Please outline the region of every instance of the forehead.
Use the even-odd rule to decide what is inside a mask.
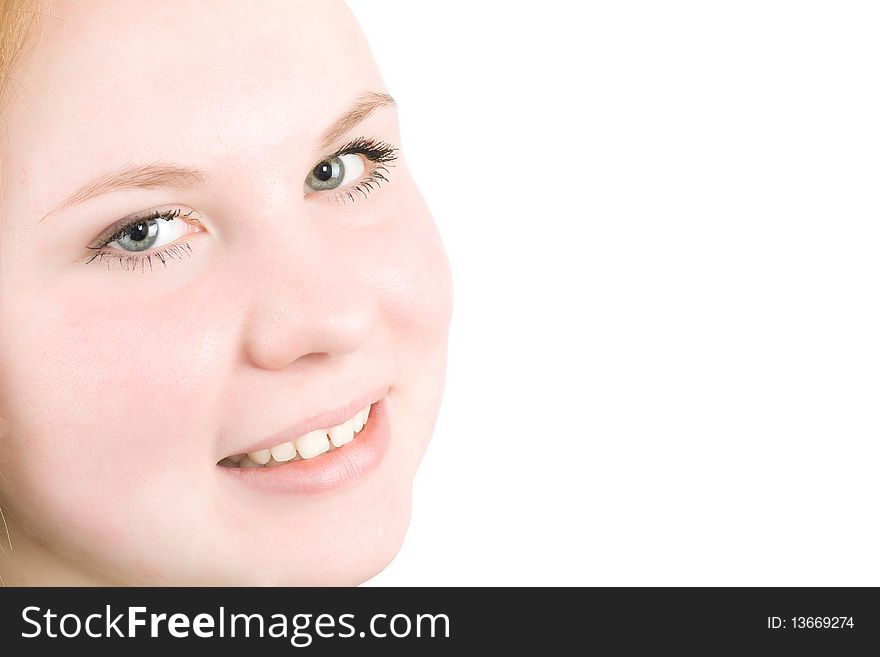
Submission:
[[[54,1],[43,18],[42,36],[14,73],[14,90],[3,113],[7,125],[6,188],[26,187],[32,204],[38,206],[80,183],[88,172],[97,173],[135,162],[265,154],[268,149],[310,147],[320,133],[362,90],[383,88],[362,33],[343,2],[252,2],[164,0],[113,2]]]

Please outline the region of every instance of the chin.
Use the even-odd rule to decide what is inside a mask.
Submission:
[[[409,499],[405,505],[407,513],[400,513],[393,522],[389,522],[382,528],[382,532],[376,534],[359,546],[350,559],[338,564],[336,568],[329,569],[305,585],[318,586],[357,586],[373,578],[385,569],[397,556],[404,542],[410,521]]]
[[[349,547],[328,546],[323,550],[328,557],[322,562],[325,567],[296,567],[265,570],[259,574],[239,572],[237,577],[231,578],[227,575],[222,582],[211,583],[207,586],[280,587],[348,587],[357,586],[373,578],[385,569],[398,555],[407,533],[410,521],[410,499],[405,504],[399,502],[393,519],[385,523],[375,531],[365,528],[360,541]],[[272,560],[281,561],[276,555]]]

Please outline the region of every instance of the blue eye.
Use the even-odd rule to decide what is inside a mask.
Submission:
[[[188,241],[181,238],[194,232],[202,232],[198,219],[184,220],[194,213],[191,211],[178,220],[181,213],[180,208],[162,212],[156,211],[148,215],[129,219],[123,225],[109,229],[96,245],[87,247],[96,253],[86,260],[86,264],[94,261],[105,262],[110,270],[111,262],[117,261],[122,269],[131,270],[139,265],[141,270],[145,272],[147,264],[152,271],[154,257],[165,266],[169,259],[177,260],[187,256],[193,251]]]
[[[179,208],[171,213],[138,219],[122,228],[115,239],[107,242],[104,246],[114,246],[124,251],[135,252],[143,251],[156,247],[162,247],[174,242],[188,233],[189,228],[186,222],[176,219],[180,212]]]
[[[364,199],[383,182],[387,182],[388,178],[384,175],[397,158],[397,148],[387,143],[361,137],[350,142],[316,165],[309,173],[304,183],[304,194],[337,190],[335,197],[337,203],[354,202],[358,200],[356,195],[360,194]]]
[[[347,153],[321,162],[310,172],[305,182],[305,191],[313,190],[317,191],[333,189],[349,184],[359,178],[365,169],[362,157],[354,153]]]

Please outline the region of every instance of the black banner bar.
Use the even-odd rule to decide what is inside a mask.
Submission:
[[[880,606],[875,588],[329,588],[206,588],[128,589],[0,588],[0,644],[4,655],[18,655],[34,649],[84,648],[91,654],[116,654],[128,644],[189,654],[194,648],[235,651],[257,649],[260,654],[341,654],[364,650],[386,654],[447,654],[459,648],[523,651],[539,651],[543,654],[579,654],[603,646],[621,654],[643,654],[646,640],[660,652],[712,654],[717,650],[741,649],[774,651],[782,655],[794,650],[843,655],[880,647]]]

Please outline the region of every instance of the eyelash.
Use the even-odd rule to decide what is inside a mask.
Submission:
[[[383,182],[387,182],[388,167],[393,166],[397,156],[398,148],[388,143],[363,137],[358,137],[320,161],[324,162],[348,154],[361,154],[373,165],[362,180],[339,190],[327,190],[335,193],[336,205],[357,201],[355,194],[361,193],[364,200]],[[180,208],[162,212],[154,211],[142,216],[134,217],[98,245],[87,247],[98,252],[86,260],[85,265],[95,260],[106,260],[109,271],[111,259],[117,259],[124,270],[134,270],[139,263],[143,272],[147,263],[152,268],[152,259],[154,255],[167,268],[167,259],[178,259],[191,254],[192,248],[188,240],[179,241],[155,252],[135,255],[130,252],[116,250],[108,251],[103,249],[110,243],[125,235],[128,230],[145,221],[163,219],[170,221],[180,215]]]
[[[343,188],[344,192],[350,201],[355,202],[354,193],[361,193],[365,199],[373,190],[374,186],[378,187],[382,181],[388,182],[387,178],[382,172],[389,173],[387,166],[394,166],[394,162],[397,158],[397,148],[385,142],[360,137],[342,147],[322,161],[329,160],[348,154],[361,154],[374,164],[367,176],[356,185]],[[342,196],[342,192],[337,191],[336,197],[338,202],[346,203]]]

